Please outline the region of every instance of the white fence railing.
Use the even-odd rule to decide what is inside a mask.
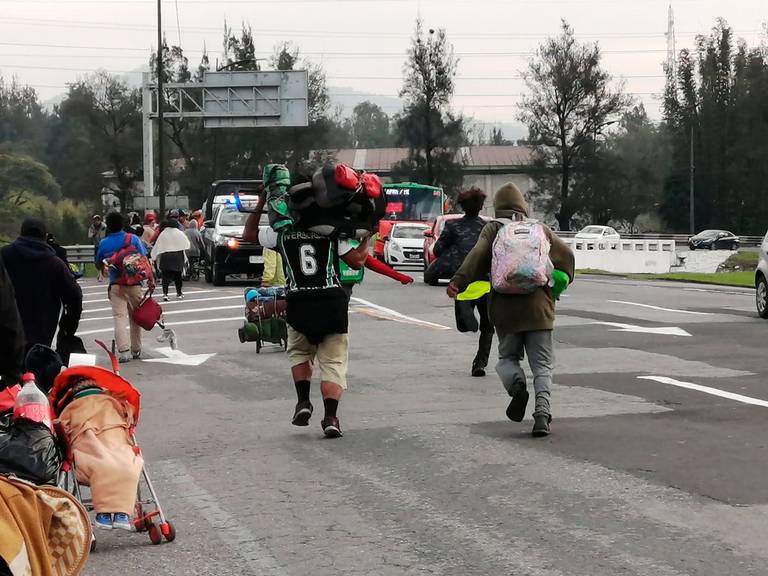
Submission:
[[[678,262],[678,257],[676,253],[676,244],[674,240],[635,240],[631,239],[614,241],[603,241],[577,240],[573,238],[563,238],[564,242],[570,246],[575,255],[577,269],[591,269],[623,274],[632,273],[650,273],[655,274],[668,273]]]

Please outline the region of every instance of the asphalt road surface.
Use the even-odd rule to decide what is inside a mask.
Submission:
[[[418,283],[407,288],[370,274],[352,306],[350,383],[340,414],[345,437],[325,441],[319,426],[323,406],[316,386],[312,389],[316,413],[308,429],[290,426],[295,398],[285,354],[269,346],[257,356],[254,344],[240,344],[235,334],[242,317],[242,286],[188,285],[186,300],[165,305],[168,320],[179,333],[179,347],[186,355],[215,354],[211,357],[175,358],[176,364],[143,361],[126,364],[122,373],[143,393],[143,410],[137,434],[162,503],[177,529],[177,541],[153,547],[145,534],[102,532],[85,574],[251,575],[256,576],[459,575],[613,576],[619,574],[650,576],[766,574],[768,555],[768,410],[766,324],[755,317],[752,291],[580,277],[559,304],[552,437],[531,439],[532,419],[512,424],[504,415],[508,399],[493,371],[483,380],[468,377],[476,337],[454,331],[453,309],[443,290]],[[104,286],[88,280],[82,334],[85,339],[111,338],[111,319]],[[145,340],[145,350],[153,359],[165,358],[153,334]]]

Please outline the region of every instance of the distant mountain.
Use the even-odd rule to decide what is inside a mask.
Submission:
[[[392,116],[402,110],[402,100],[396,97],[359,91],[349,87],[329,86],[328,91],[332,109],[340,108],[343,117],[350,116],[355,106],[365,101],[369,101],[381,107],[388,115]],[[527,137],[527,129],[521,124],[509,122],[486,122],[474,120],[470,120],[469,124],[474,133],[482,131],[489,137],[493,127],[501,130],[505,138],[513,142]]]
[[[402,110],[402,101],[400,98],[379,94],[373,94],[359,91],[350,87],[328,86],[328,92],[330,99],[332,108],[340,108],[343,116],[351,116],[354,107],[363,102],[369,101],[381,107],[390,116],[394,115]]]

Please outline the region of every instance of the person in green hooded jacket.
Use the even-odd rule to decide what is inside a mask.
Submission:
[[[511,400],[506,412],[511,421],[523,421],[529,397],[525,374],[521,363],[527,353],[534,384],[535,399],[533,436],[545,436],[550,433],[551,411],[550,403],[552,376],[554,364],[553,335],[556,296],[550,286],[544,286],[529,294],[515,295],[504,294],[491,290],[489,298],[489,315],[497,331],[499,342],[499,361],[496,370]],[[502,222],[494,220],[484,227],[476,244],[450,282],[447,292],[453,299],[474,281],[487,279],[491,270],[493,242],[503,226]],[[529,216],[528,206],[521,192],[512,182],[499,189],[493,198],[496,219],[522,220]],[[556,270],[566,274],[571,282],[574,277],[575,262],[573,251],[545,225],[546,233],[551,243],[550,258]]]

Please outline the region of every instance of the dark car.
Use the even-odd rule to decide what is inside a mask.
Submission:
[[[737,250],[740,245],[739,237],[728,231],[720,230],[704,230],[698,234],[689,238],[688,245],[691,250],[701,249],[718,250],[722,249],[727,250]]]

